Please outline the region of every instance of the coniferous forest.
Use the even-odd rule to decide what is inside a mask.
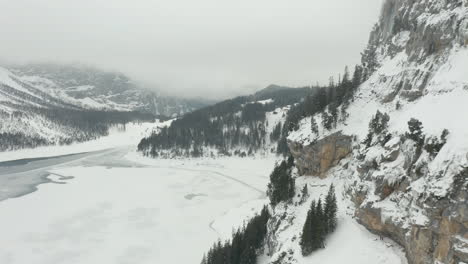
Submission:
[[[267,123],[266,112],[272,112],[278,108],[296,104],[315,91],[315,88],[299,88],[295,89],[276,86],[271,86],[253,95],[234,98],[187,114],[176,120],[168,127],[162,128],[160,132],[143,139],[138,146],[138,150],[149,156],[156,157],[170,151],[177,156],[201,156],[208,153],[203,153],[206,148],[210,148],[218,152],[215,154],[246,156],[265,146],[267,136],[274,143],[280,138],[281,124],[268,136],[266,130]],[[268,102],[258,103],[264,100],[269,100]]]
[[[194,157],[214,155],[219,154],[228,156],[232,155],[245,156],[253,154],[259,149],[265,146],[267,138],[276,145],[276,152],[286,156],[289,152],[286,138],[290,132],[299,129],[299,121],[304,118],[320,112],[324,112],[323,125],[326,129],[331,129],[336,126],[339,118],[345,119],[347,115],[347,107],[352,100],[357,87],[368,78],[368,72],[362,66],[356,66],[352,76],[347,67],[336,84],[332,76],[328,85],[294,89],[276,86],[271,86],[250,96],[242,96],[191,112],[177,119],[168,127],[162,128],[159,132],[142,139],[137,149],[147,156],[155,157],[190,156]],[[285,106],[290,106],[285,122],[277,124],[272,132],[267,135],[266,128],[267,124],[266,113]],[[259,101],[272,99],[267,103],[258,103]]]

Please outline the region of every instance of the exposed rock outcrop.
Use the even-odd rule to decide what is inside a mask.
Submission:
[[[355,215],[357,220],[372,232],[391,238],[405,249],[409,264],[425,264],[434,263],[455,264],[468,262],[468,167],[462,164],[451,163],[445,167],[444,171],[435,173],[427,168],[433,160],[426,151],[421,154],[413,141],[395,136],[383,146],[377,144],[370,147],[354,148],[352,155],[344,164],[340,162],[341,169],[354,175],[347,190],[350,198],[355,204]],[[296,165],[302,174],[325,177],[334,175],[326,172],[341,160],[353,151],[351,137],[337,133],[331,135],[308,146],[303,146],[296,142],[290,142],[291,151],[296,158]]]
[[[379,100],[385,104],[395,99],[405,101],[413,101],[428,93],[427,88],[435,74],[454,50],[468,44],[468,2],[463,0],[417,1],[387,0],[384,5],[379,23],[375,26],[370,36],[369,44],[363,56],[363,64],[370,73],[377,72],[372,81],[375,89],[382,89]],[[438,87],[438,89],[454,89],[449,87]],[[378,69],[385,64],[384,70]]]
[[[444,173],[436,175],[425,169],[421,172],[418,168],[426,166],[429,159],[424,152],[417,161],[413,158],[416,154],[414,148],[409,147],[408,142],[400,142],[398,156],[395,161],[387,161],[379,158],[375,167],[357,166],[365,169],[359,170],[358,174],[361,181],[354,184],[349,190],[352,198],[356,205],[356,216],[359,222],[373,232],[390,237],[405,248],[409,262],[413,264],[443,263],[456,264],[468,261],[468,168],[464,168],[454,176],[450,176],[457,168],[448,168]],[[376,145],[366,152],[370,153],[375,152]],[[408,170],[400,170],[401,166],[408,166]],[[390,174],[391,170],[397,173]],[[365,159],[359,163],[365,163]]]
[[[337,132],[313,143],[307,146],[303,146],[297,142],[288,141],[289,148],[291,153],[294,157],[296,166],[300,175],[305,175],[318,176],[322,178],[326,176],[326,172],[333,166],[335,165],[342,159],[351,153],[352,149],[351,150],[352,137],[344,135],[340,132]]]
[[[343,184],[350,200],[355,203],[355,218],[370,231],[392,239],[404,248],[409,264],[455,264],[468,263],[468,145],[466,127],[466,118],[459,116],[468,111],[466,107],[468,81],[466,77],[468,54],[468,0],[386,0],[383,8],[381,17],[371,34],[368,48],[364,51],[362,61],[367,80],[357,89],[355,98],[344,110],[349,112],[342,115],[342,107],[337,122],[331,130],[319,126],[318,132],[312,131],[309,117],[305,118],[299,123],[299,130],[290,132],[288,145],[295,159],[299,174],[332,178]],[[385,130],[376,135],[367,130],[367,125],[376,111],[385,111],[391,120]],[[408,138],[408,120],[415,118],[424,123],[420,139]],[[443,139],[445,145],[434,152],[428,140],[442,134],[445,129],[450,131],[450,137]],[[321,112],[311,117],[321,121]],[[344,131],[347,135],[334,131]]]

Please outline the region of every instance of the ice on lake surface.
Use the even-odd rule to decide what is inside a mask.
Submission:
[[[265,191],[276,157],[239,159],[231,158],[181,160],[155,160],[142,157],[134,151],[141,134],[130,133],[106,138],[96,144],[44,148],[37,151],[27,150],[0,155],[0,161],[8,161],[0,166],[0,264],[87,264],[162,263],[166,264],[199,263],[203,255],[216,240],[230,238],[233,229],[238,227],[260,210],[267,201]],[[304,263],[336,263],[337,257],[349,263],[406,263],[397,261],[400,255],[383,244],[350,217],[344,217],[343,224],[329,242],[331,247],[304,260]],[[327,189],[327,181],[309,179],[311,187]],[[14,161],[9,157],[23,157],[29,160]],[[360,247],[355,247],[355,241],[359,241]],[[269,262],[260,260],[261,264]]]
[[[274,163],[273,159],[245,160],[230,159],[205,161],[151,161],[139,162],[136,153],[130,159],[125,156],[130,152],[128,147],[79,155],[75,159],[49,158],[40,167],[30,162],[31,170],[11,167],[9,172],[1,175],[3,188],[20,188],[25,196],[0,201],[0,264],[49,263],[199,263],[203,255],[218,238],[228,238],[233,227],[241,225],[243,221],[253,215],[266,201],[264,192],[270,171]],[[116,167],[111,164],[125,164]]]

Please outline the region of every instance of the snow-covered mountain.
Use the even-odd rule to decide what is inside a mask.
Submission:
[[[119,73],[107,72],[84,66],[68,66],[48,64],[32,64],[34,65],[11,66],[7,69],[0,67],[0,151],[26,147],[35,147],[40,145],[61,144],[92,139],[107,134],[109,128],[115,126],[138,120],[154,120],[155,117],[180,115],[189,112],[206,105],[207,102],[160,96],[155,92],[141,88],[125,75]]]
[[[271,202],[268,216],[260,215],[234,234],[232,240],[226,243],[215,243],[201,263],[223,263],[226,256],[267,264],[318,263],[376,263],[374,256],[379,256],[379,263],[444,264],[468,264],[468,37],[468,2],[464,0],[385,0],[381,16],[371,33],[368,46],[362,54],[362,65],[357,66],[352,77],[346,69],[340,82],[317,92],[291,107],[284,119],[282,135],[286,137],[291,158],[277,166],[271,175],[268,192]],[[301,241],[312,200],[323,199],[332,182],[338,192],[338,229],[326,238],[324,250],[319,242],[317,251],[304,257]],[[360,229],[357,222],[381,238],[374,237]],[[266,239],[262,243],[248,239],[260,235]],[[404,251],[407,259],[398,257],[400,249]],[[240,253],[238,248],[246,245],[248,250]],[[310,237],[321,236],[319,230]],[[320,213],[309,213],[316,216]]]
[[[151,114],[129,111],[119,111],[107,109],[88,108],[71,100],[67,100],[55,93],[56,86],[52,81],[42,78],[39,83],[30,81],[27,77],[17,75],[4,68],[0,68],[0,151],[22,148],[30,148],[42,145],[59,144],[67,144],[72,142],[89,140],[108,134],[110,128],[117,127],[124,129],[126,123],[133,121],[153,121],[155,116]],[[36,77],[35,81],[40,80]]]
[[[363,66],[368,75],[367,80],[355,91],[353,100],[338,107],[338,112],[329,106],[325,110],[302,119],[297,130],[291,132],[288,137],[289,147],[296,161],[299,176],[314,176],[332,181],[342,189],[343,197],[352,201],[355,218],[370,231],[392,239],[404,248],[409,263],[468,263],[468,257],[468,49],[468,5],[467,1],[387,0],[384,5],[381,17],[370,36],[369,46],[363,54]],[[292,222],[270,230],[269,252],[272,262],[295,247],[292,238],[299,235],[301,223],[293,220],[304,216],[301,211],[279,207],[273,217],[277,221],[286,214]],[[339,113],[338,122],[330,128],[325,128],[324,119],[332,110]],[[307,261],[296,251],[287,263]],[[317,124],[317,129],[311,129],[311,123]]]
[[[114,110],[125,111],[137,111],[150,113],[156,115],[172,116],[181,115],[207,105],[210,102],[199,99],[185,99],[174,97],[161,95],[154,91],[143,88],[133,80],[123,74],[115,72],[108,72],[82,65],[33,64],[10,66],[10,70],[22,81],[39,88],[55,97],[72,104],[79,105],[85,108]]]

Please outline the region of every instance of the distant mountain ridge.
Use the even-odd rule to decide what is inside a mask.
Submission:
[[[32,148],[43,145],[60,144],[66,144],[94,139],[101,136],[107,135],[111,127],[118,127],[125,130],[125,123],[136,121],[154,121],[156,115],[135,111],[119,111],[115,109],[107,109],[88,107],[84,104],[79,104],[54,92],[60,92],[55,83],[47,79],[39,77],[29,78],[17,75],[6,69],[0,67],[0,151],[11,150],[22,148]]]
[[[236,155],[241,157],[260,153],[264,154],[277,152],[278,144],[285,119],[290,106],[300,102],[316,90],[310,87],[300,88],[292,88],[272,85],[251,95],[238,97],[220,102],[214,105],[203,108],[187,114],[175,120],[167,127],[142,140],[137,148],[146,155],[154,157],[162,156],[166,157]]]
[[[89,109],[101,110],[138,111],[156,115],[173,116],[181,115],[207,105],[211,102],[210,101],[201,99],[186,99],[162,95],[155,91],[143,88],[141,85],[122,73],[105,71],[92,67],[80,65],[36,64],[29,64],[25,65],[13,65],[8,68],[22,81],[30,84],[64,101]]]

